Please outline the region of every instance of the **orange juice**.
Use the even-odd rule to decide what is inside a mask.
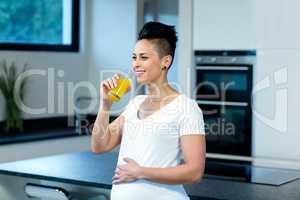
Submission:
[[[131,80],[129,78],[121,77],[119,77],[121,78],[117,80],[117,87],[109,91],[108,96],[111,102],[116,102],[120,100],[123,95],[124,95],[127,90],[131,85]]]

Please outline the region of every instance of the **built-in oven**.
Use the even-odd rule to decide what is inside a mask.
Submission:
[[[255,60],[255,51],[195,51],[195,87],[193,92],[193,96],[202,110],[204,116],[206,136],[207,148],[208,153],[226,154],[240,156],[251,156],[252,136],[252,119],[251,100],[252,84],[253,68]]]
[[[252,79],[252,75],[251,71],[253,67],[249,65],[237,66],[233,66],[211,65],[197,65],[196,68],[196,75],[197,87],[197,99],[206,100],[225,101],[242,102],[249,101],[249,92],[251,92]]]
[[[204,102],[198,99],[197,101],[203,112],[205,121],[205,126],[207,145],[207,152],[212,153],[227,154],[232,155],[247,156],[251,155],[251,115],[248,113],[251,113],[251,109],[246,104],[236,105],[226,104],[226,102],[222,103],[214,103]]]

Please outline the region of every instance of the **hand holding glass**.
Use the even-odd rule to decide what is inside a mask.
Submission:
[[[131,81],[130,79],[123,76],[120,76],[119,80],[118,78],[117,81],[117,87],[116,87],[112,89],[108,92],[108,97],[111,102],[116,102],[120,100],[121,98],[131,86]]]

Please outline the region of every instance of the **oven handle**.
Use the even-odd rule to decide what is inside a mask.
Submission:
[[[217,105],[232,106],[236,106],[247,107],[248,105],[248,103],[246,102],[235,102],[219,101],[212,101],[200,100],[195,101],[199,104],[208,105]]]
[[[249,67],[235,67],[219,66],[196,66],[196,69],[199,70],[228,70],[243,71],[248,71],[249,69]]]

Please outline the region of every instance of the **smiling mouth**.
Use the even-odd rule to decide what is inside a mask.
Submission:
[[[138,77],[139,76],[145,73],[145,70],[138,70],[140,71],[135,71],[135,73]]]

